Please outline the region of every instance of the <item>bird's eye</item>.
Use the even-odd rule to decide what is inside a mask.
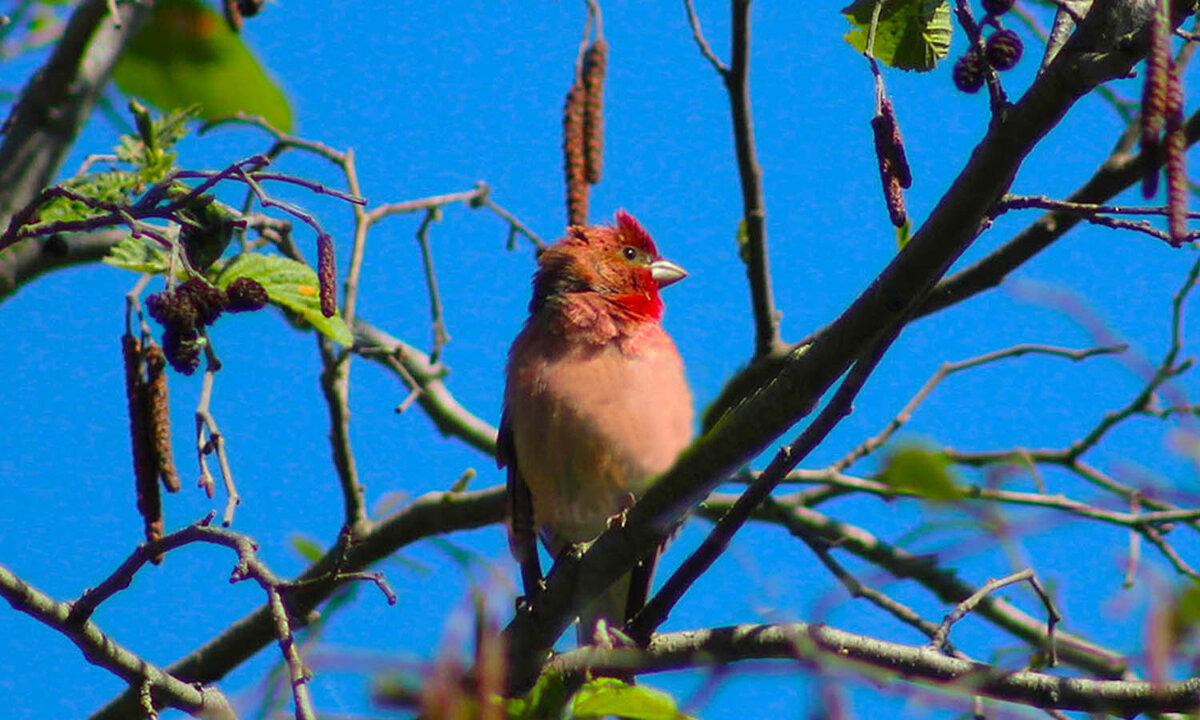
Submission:
[[[623,255],[626,259],[631,261],[637,258],[638,254],[637,250],[630,246],[625,246],[622,251]]]

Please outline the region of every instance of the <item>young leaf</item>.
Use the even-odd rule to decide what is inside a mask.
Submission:
[[[167,111],[199,104],[200,117],[210,120],[231,115],[241,111],[263,117],[276,128],[287,132],[291,127],[291,110],[283,92],[268,76],[238,35],[231,31],[220,16],[201,0],[156,0],[150,21],[130,42],[114,72],[114,78],[119,88],[127,94],[138,96],[161,110]]]
[[[562,676],[552,673],[543,673],[538,679],[536,684],[525,697],[507,700],[506,708],[509,720],[557,720],[563,716],[563,710],[567,702],[565,681]]]
[[[108,254],[103,260],[106,264],[140,273],[161,273],[167,270],[169,263],[169,255],[150,238],[135,238],[130,236],[125,238],[111,248]]]
[[[680,712],[671,696],[661,691],[644,686],[635,686],[613,678],[596,678],[583,686],[573,697],[571,704],[572,714],[580,720],[589,720],[615,716],[637,720],[688,720],[689,716]]]
[[[949,461],[944,454],[916,445],[907,445],[890,452],[884,462],[884,468],[879,478],[883,482],[897,489],[907,491],[927,499],[937,501],[950,501],[962,499],[964,492],[949,469]]]
[[[237,277],[248,277],[259,282],[266,291],[272,303],[282,306],[298,314],[321,333],[347,347],[353,345],[353,335],[339,314],[327,319],[322,313],[319,297],[318,281],[315,272],[307,265],[287,258],[253,253],[244,253],[231,261],[212,282],[224,290]]]
[[[927,71],[933,69],[939,60],[944,59],[949,52],[952,30],[949,4],[944,0],[883,0],[872,48],[874,57],[888,66],[903,70]],[[842,11],[853,27],[843,38],[859,52],[865,52],[872,17],[877,0],[856,0]]]

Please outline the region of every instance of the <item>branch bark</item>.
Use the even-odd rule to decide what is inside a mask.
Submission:
[[[103,0],[84,0],[74,11],[54,52],[25,88],[6,123],[5,139],[0,148],[0,227],[6,227],[12,215],[32,201],[41,190],[49,185],[107,83],[126,44],[148,18],[151,10],[150,3],[125,3],[120,6],[121,20],[119,27],[110,16],[110,4]]]
[[[1013,670],[948,656],[928,646],[913,646],[889,642],[820,625],[797,623],[788,625],[743,625],[706,630],[670,633],[657,636],[645,650],[629,648],[603,650],[591,646],[561,654],[548,664],[552,671],[573,674],[589,671],[595,675],[659,672],[701,666],[721,667],[731,662],[768,659],[790,660],[827,670],[846,669],[880,679],[898,678],[969,696],[980,695],[1042,709],[1086,711],[1132,717],[1141,713],[1195,712],[1200,705],[1200,678],[1165,683],[1069,678],[1025,670]]]

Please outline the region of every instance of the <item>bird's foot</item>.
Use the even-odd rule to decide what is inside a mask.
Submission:
[[[632,507],[636,504],[636,496],[632,493],[627,493],[623,499],[616,513],[607,518],[606,523],[607,528],[620,527],[624,527],[626,523],[628,513]]]
[[[603,619],[598,619],[593,631],[593,645],[600,649],[608,650],[626,648],[639,648],[638,643],[621,628],[610,624]]]

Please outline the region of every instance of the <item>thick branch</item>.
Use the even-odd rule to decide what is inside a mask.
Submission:
[[[55,235],[47,239],[31,238],[20,241],[0,252],[0,304],[16,292],[20,287],[45,273],[70,266],[95,262],[103,258],[113,246],[129,235],[126,229],[106,229],[92,232]]]
[[[731,662],[767,659],[791,660],[826,669],[846,668],[874,677],[899,678],[966,695],[981,695],[1037,708],[1087,711],[1129,717],[1142,713],[1195,712],[1200,704],[1200,678],[1165,683],[1067,678],[1038,672],[1014,670],[948,656],[928,646],[901,645],[820,625],[797,623],[789,625],[744,625],[707,630],[672,633],[657,636],[645,650],[626,648],[605,651],[591,646],[559,655],[548,666],[555,671],[572,674],[590,671],[595,675],[655,672],[706,666],[720,667]]]
[[[105,0],[85,0],[74,11],[53,54],[25,87],[7,122],[4,141],[0,148],[0,227],[7,226],[10,217],[33,200],[40,191],[50,183],[108,81],[125,45],[150,15],[150,3],[125,3],[121,5],[121,24],[118,28],[109,16],[110,6]]]
[[[397,365],[419,386],[411,389],[416,395],[416,400],[443,435],[458,437],[485,454],[494,455],[497,432],[495,428],[459,404],[446,388],[442,379],[448,371],[445,366],[431,362],[427,354],[358,319],[354,326],[356,351],[395,371]]]

